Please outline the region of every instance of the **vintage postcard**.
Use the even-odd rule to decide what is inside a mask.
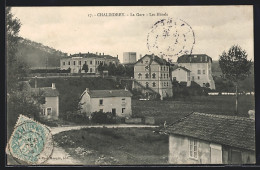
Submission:
[[[234,164],[256,164],[255,135],[255,97],[254,74],[253,6],[136,6],[26,7],[6,7],[6,20],[7,114],[6,165],[115,165],[141,165]]]

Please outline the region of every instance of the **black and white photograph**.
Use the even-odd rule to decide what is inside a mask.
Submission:
[[[138,165],[252,165],[256,163],[255,120],[254,43],[254,28],[253,5],[205,5],[203,6],[25,6],[9,6],[5,7],[6,21],[6,114],[7,136],[5,149],[7,166],[20,165],[56,165],[69,166],[78,165],[91,166]]]

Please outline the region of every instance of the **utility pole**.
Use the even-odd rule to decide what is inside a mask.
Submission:
[[[46,66],[45,77],[47,77],[47,72],[48,60],[48,56],[46,56]]]

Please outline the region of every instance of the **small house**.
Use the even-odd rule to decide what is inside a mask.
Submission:
[[[178,66],[174,67],[173,66],[171,77],[172,75],[172,81],[176,81],[180,83],[181,82],[187,82],[187,86],[190,86],[191,84],[190,72],[191,72],[190,70],[184,67]]]
[[[132,93],[126,89],[116,90],[89,90],[87,87],[86,90],[82,93],[80,101],[81,108],[81,112],[87,114],[87,116],[91,116],[91,113],[100,111],[105,112],[111,112],[114,116],[123,117],[131,117],[132,113],[131,105],[131,101]]]
[[[192,113],[169,126],[164,128],[164,132],[169,135],[169,163],[174,164],[253,164],[256,162],[255,153],[255,122],[254,118],[250,118],[233,116],[216,115],[200,113]]]
[[[40,105],[41,109],[41,116],[48,119],[58,119],[59,115],[59,93],[55,86],[55,83],[52,83],[52,87],[40,87],[32,88],[31,90],[32,94],[33,94],[40,97],[44,97],[45,99],[45,103]]]

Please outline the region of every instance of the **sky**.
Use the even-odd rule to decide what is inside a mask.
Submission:
[[[147,47],[147,36],[153,30],[155,23],[163,19],[167,19],[171,18],[174,20],[183,21],[189,25],[193,32],[195,42],[192,48],[192,54],[206,54],[213,58],[213,60],[217,60],[223,51],[227,51],[232,45],[240,45],[248,54],[248,58],[253,60],[254,56],[253,41],[253,6],[143,6],[113,7],[98,7],[13,7],[12,12],[15,17],[19,18],[22,24],[19,35],[23,37],[43,44],[69,54],[93,52],[104,53],[114,56],[118,55],[122,62],[123,52],[136,52],[138,60],[140,55],[151,54]],[[106,13],[124,13],[124,16],[98,16]],[[173,42],[167,41],[171,47],[176,47]],[[174,56],[173,61],[176,60],[178,56]],[[150,13],[155,15],[150,17]],[[165,16],[156,14],[166,14]]]

